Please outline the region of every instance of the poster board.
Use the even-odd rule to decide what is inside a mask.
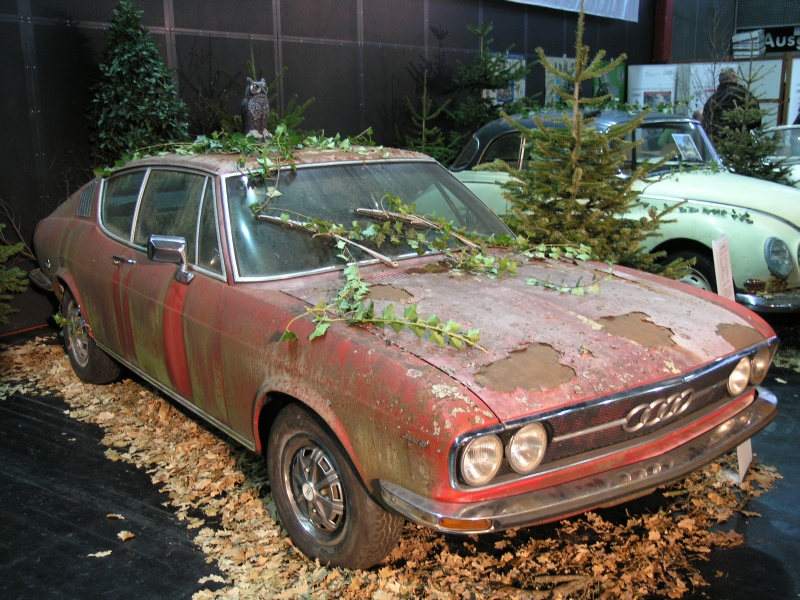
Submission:
[[[487,98],[491,98],[494,103],[500,105],[524,98],[526,93],[526,83],[524,75],[522,78],[516,80],[508,87],[501,89],[483,90],[483,97]],[[491,52],[492,56],[501,56],[505,58],[509,68],[526,67],[526,60],[525,55],[500,52]]]
[[[628,68],[628,85],[627,104],[634,106],[645,106],[656,108],[663,103],[672,105],[676,100],[676,87],[677,65],[633,65]]]
[[[564,79],[546,70],[545,71],[545,92],[544,107],[553,107],[559,102],[560,98],[554,90],[557,87],[561,89],[565,89],[565,83],[572,87],[573,81]],[[547,57],[547,59],[554,68],[564,73],[575,73],[576,58],[560,57]]]

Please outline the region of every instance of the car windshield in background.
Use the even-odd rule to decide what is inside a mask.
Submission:
[[[498,218],[436,162],[387,162],[312,166],[282,171],[277,186],[281,194],[272,198],[260,213],[269,219],[258,219],[251,207],[262,205],[267,197],[264,182],[245,175],[232,175],[226,179],[227,207],[238,275],[243,278],[267,278],[344,266],[334,239],[316,235],[301,227],[291,227],[280,221],[286,218],[297,223],[308,223],[314,219],[342,226],[349,230],[356,221],[362,229],[388,220],[381,212],[394,210],[387,199],[388,195],[399,198],[407,205],[415,205],[417,214],[442,218],[456,229],[487,236],[508,232]],[[365,240],[358,242],[392,259],[418,255],[406,242],[394,245],[387,241],[379,247]],[[350,245],[348,250],[356,260],[375,260],[374,256]],[[432,229],[426,236],[431,241],[441,234]]]
[[[800,126],[793,127],[788,126],[777,128],[771,131],[772,135],[776,138],[779,143],[778,147],[776,151],[776,156],[780,158],[791,159],[787,162],[792,163],[800,162]]]
[[[676,122],[674,123],[658,123],[646,124],[634,131],[634,140],[641,140],[641,144],[631,151],[629,156],[632,168],[645,161],[656,162],[667,156],[673,156],[655,172],[661,172],[680,166],[692,167],[709,166],[717,163],[716,154],[703,131],[697,124],[689,122]]]

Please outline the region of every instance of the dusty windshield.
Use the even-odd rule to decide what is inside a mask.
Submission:
[[[632,168],[644,160],[655,162],[667,156],[671,157],[659,170],[659,172],[671,170],[677,167],[687,168],[709,166],[716,164],[719,160],[717,155],[702,129],[697,123],[686,122],[658,123],[646,124],[634,131],[635,140],[641,140],[641,144],[631,152],[630,158]]]
[[[227,205],[236,268],[239,277],[256,279],[280,276],[342,266],[341,251],[331,238],[314,235],[298,225],[316,219],[351,229],[355,221],[363,229],[387,221],[377,213],[392,210],[386,195],[400,198],[405,205],[415,204],[418,214],[445,219],[457,229],[486,236],[508,232],[500,220],[436,162],[387,162],[312,166],[282,171],[277,187],[281,194],[270,199],[260,214],[273,218],[257,218],[251,207],[263,204],[266,199],[264,182],[244,175],[233,175],[226,178]],[[388,241],[378,246],[361,239],[362,245],[392,259],[418,255],[406,242],[392,244]],[[350,245],[349,251],[356,260],[374,260],[374,256]],[[420,226],[428,239],[433,240],[442,233]],[[299,224],[293,227],[287,221]]]

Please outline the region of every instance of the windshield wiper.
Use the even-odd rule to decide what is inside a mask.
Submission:
[[[389,221],[398,221],[406,223],[416,228],[422,228],[431,229],[440,232],[445,232],[445,228],[439,224],[415,214],[406,214],[377,209],[361,208],[357,208],[354,212],[358,215],[364,216],[378,220]],[[480,246],[459,233],[450,230],[448,233],[466,245],[474,249],[479,249]]]
[[[355,247],[375,258],[388,267],[394,268],[398,268],[398,262],[378,252],[372,250],[346,237],[330,232],[323,232],[309,224],[294,220],[263,214],[257,214],[255,219],[283,226],[292,229],[305,232],[310,234],[314,237],[328,237]]]

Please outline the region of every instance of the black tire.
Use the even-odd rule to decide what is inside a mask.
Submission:
[[[680,258],[687,260],[695,258],[695,263],[688,274],[679,280],[702,289],[713,292],[717,292],[715,269],[712,257],[707,254],[688,250],[682,250],[669,253],[662,263],[666,265]]]
[[[66,351],[73,369],[82,381],[93,384],[104,384],[115,380],[120,374],[120,366],[99,348],[89,334],[87,326],[82,316],[80,308],[70,291],[66,290],[63,297],[61,307],[61,315],[66,321],[63,327],[63,334]]]
[[[383,509],[367,492],[338,444],[310,414],[296,405],[289,405],[279,413],[272,427],[267,445],[267,463],[272,492],[282,523],[296,547],[311,559],[319,559],[320,563],[354,569],[366,569],[380,562],[397,545],[404,523],[404,519]]]

